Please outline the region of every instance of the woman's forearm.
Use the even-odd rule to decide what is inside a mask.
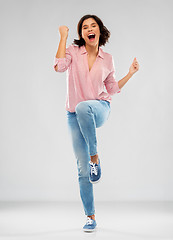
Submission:
[[[66,44],[67,38],[62,38],[62,36],[59,43],[58,50],[56,56],[56,58],[65,58],[66,54]]]
[[[118,81],[118,85],[120,89],[122,88],[133,75],[133,74],[129,72],[125,77]]]

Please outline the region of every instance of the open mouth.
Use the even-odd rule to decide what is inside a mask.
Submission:
[[[90,39],[95,39],[95,34],[91,33],[93,34],[89,34],[88,37]]]

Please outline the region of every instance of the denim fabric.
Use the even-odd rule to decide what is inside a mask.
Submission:
[[[97,154],[97,147],[96,128],[100,127],[105,123],[109,116],[111,110],[110,106],[110,102],[103,100],[86,100],[88,101],[83,101],[77,104],[75,108],[75,112],[71,112],[67,111],[67,119],[68,129],[72,140],[72,144],[75,156],[77,161],[78,175],[80,194],[82,200],[85,213],[88,216],[95,214],[93,187],[92,183],[90,183],[89,178],[89,161],[91,160],[90,156]]]

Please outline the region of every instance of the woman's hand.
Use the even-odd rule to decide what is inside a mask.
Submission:
[[[129,73],[132,75],[139,70],[139,65],[135,57],[133,61],[133,62],[129,69]]]
[[[63,38],[67,39],[68,35],[69,28],[68,27],[63,25],[64,26],[60,26],[59,28],[59,32],[61,36],[61,38]]]

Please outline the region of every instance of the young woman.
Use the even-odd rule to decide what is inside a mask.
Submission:
[[[104,52],[100,46],[105,45],[110,35],[109,30],[104,26],[102,20],[95,15],[85,15],[80,20],[77,27],[79,39],[74,41],[67,49],[66,44],[69,30],[67,26],[59,26],[60,40],[57,53],[55,58],[54,69],[58,72],[65,72],[68,68],[67,89],[67,96],[65,105],[67,113],[67,123],[73,146],[74,152],[77,162],[80,193],[85,213],[87,217],[87,221],[83,228],[84,231],[93,231],[96,227],[95,212],[93,190],[93,183],[100,181],[101,173],[100,159],[97,150],[96,128],[101,127],[107,120],[110,114],[110,104],[112,99],[111,96],[121,91],[121,89],[132,76],[139,69],[139,65],[135,57],[126,76],[117,82],[116,83],[114,74],[115,72],[113,58],[111,54]],[[105,86],[106,91],[103,90]]]

